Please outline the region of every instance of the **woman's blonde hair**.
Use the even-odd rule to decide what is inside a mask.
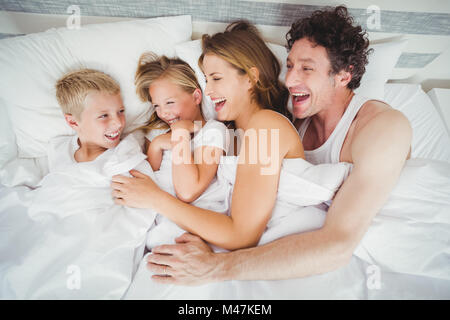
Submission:
[[[183,60],[176,58],[169,58],[165,56],[158,56],[151,52],[146,52],[140,57],[135,77],[136,92],[140,99],[144,102],[148,101],[153,102],[149,92],[149,88],[152,83],[159,79],[167,78],[173,83],[179,86],[188,93],[192,93],[197,89],[201,89],[193,69]],[[166,129],[170,127],[162,120],[158,117],[156,112],[154,112],[146,126],[139,128],[144,130],[159,129]],[[200,111],[203,117],[201,106],[199,105]]]
[[[252,97],[261,107],[274,110],[288,117],[287,103],[289,96],[287,88],[279,81],[279,77],[281,70],[280,64],[276,57],[262,39],[256,27],[247,21],[243,20],[232,22],[224,32],[217,33],[212,36],[205,34],[202,38],[202,53],[197,64],[202,68],[204,56],[209,53],[215,54],[229,63],[238,70],[240,74],[246,74],[255,82],[252,92]],[[259,70],[259,78],[255,79],[250,69],[255,67]]]
[[[58,80],[55,86],[56,88],[56,98],[64,114],[70,114],[79,119],[84,109],[84,102],[87,95],[92,91],[96,91],[105,92],[111,94],[116,94],[120,93],[120,85],[110,76],[100,71],[86,68],[73,71],[66,74]]]

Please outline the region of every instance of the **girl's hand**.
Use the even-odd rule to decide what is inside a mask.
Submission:
[[[190,142],[191,138],[191,134],[199,130],[199,126],[195,125],[193,121],[187,120],[179,120],[171,125],[171,130],[172,134],[171,138],[172,148],[179,143],[183,142],[188,143]]]
[[[174,130],[181,129],[187,130],[189,133],[193,133],[199,130],[200,130],[199,126],[194,123],[193,121],[189,120],[181,120],[177,121],[171,125],[171,131],[174,132]]]
[[[168,150],[172,149],[171,138],[172,133],[170,132],[163,134],[158,136],[154,138],[150,144],[150,147],[155,148],[162,151],[164,150]]]
[[[131,170],[130,173],[133,177],[132,178],[119,175],[113,176],[111,185],[112,189],[112,194],[114,198],[114,202],[117,204],[137,208],[152,208],[152,204],[160,198],[159,194],[163,192],[150,177],[135,170]]]

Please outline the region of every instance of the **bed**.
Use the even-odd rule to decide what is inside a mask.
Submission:
[[[299,279],[272,281],[229,281],[196,287],[162,286],[152,283],[142,261],[146,234],[152,222],[138,213],[133,221],[128,221],[128,233],[119,232],[117,228],[106,229],[105,238],[84,234],[84,239],[74,237],[74,230],[82,230],[86,224],[60,218],[63,224],[54,223],[41,228],[29,213],[42,179],[48,170],[47,159],[48,141],[54,136],[75,134],[65,124],[54,95],[54,82],[66,71],[79,66],[96,68],[109,73],[119,81],[127,111],[127,133],[146,122],[152,111],[152,106],[139,101],[134,91],[133,76],[138,57],[144,50],[183,58],[195,69],[202,86],[205,85],[196,61],[200,53],[199,31],[202,24],[189,15],[174,16],[87,25],[80,29],[58,28],[23,36],[9,37],[0,41],[0,105],[2,116],[0,123],[0,299],[186,299],[194,299],[450,299],[450,180],[450,140],[446,118],[448,106],[425,93],[419,83],[388,83],[397,67],[408,41],[398,38],[387,41],[375,41],[371,44],[375,51],[371,58],[359,92],[374,99],[384,100],[407,116],[413,128],[412,157],[416,166],[438,168],[424,182],[431,190],[421,207],[410,208],[406,202],[402,204],[405,215],[387,220],[375,220],[364,243],[377,243],[377,235],[387,235],[385,241],[389,240],[388,233],[396,231],[396,245],[385,243],[377,254],[381,255],[401,249],[407,253],[397,265],[389,264],[389,255],[382,260],[375,255],[355,254],[347,266],[326,274]],[[88,246],[93,253],[105,250],[103,255],[88,256],[89,272],[71,259]],[[273,30],[266,40],[284,67],[287,53],[283,46],[270,40]],[[206,117],[215,117],[210,101],[204,96],[203,110]],[[51,248],[52,243],[59,249],[54,256],[46,255],[45,248]],[[423,231],[430,240],[425,244],[415,235]],[[40,267],[33,271],[23,266],[30,260]],[[104,225],[113,226],[124,220],[116,220],[105,220]],[[226,19],[222,17],[213,27],[219,30]],[[119,255],[113,255],[114,242],[120,247]],[[425,264],[416,265],[417,258],[428,260]],[[397,227],[407,225],[404,230]],[[45,246],[34,245],[45,242]]]

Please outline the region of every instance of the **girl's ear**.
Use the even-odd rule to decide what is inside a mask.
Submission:
[[[65,119],[67,123],[72,129],[77,130],[79,125],[78,124],[77,120],[75,118],[72,114],[64,114]]]
[[[201,105],[202,99],[202,92],[198,87],[193,93],[193,95],[195,102],[197,105]]]

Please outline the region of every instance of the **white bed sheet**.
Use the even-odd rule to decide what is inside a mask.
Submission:
[[[325,274],[299,279],[294,279],[279,281],[231,281],[206,285],[198,287],[174,287],[170,286],[158,288],[158,295],[146,291],[156,287],[144,285],[149,281],[150,274],[144,273],[137,273],[127,294],[121,298],[132,299],[147,299],[151,298],[166,299],[226,299],[383,299],[450,299],[450,262],[448,258],[440,263],[440,271],[444,276],[431,277],[429,273],[423,274],[410,274],[406,269],[400,272],[381,266],[369,261],[364,257],[353,256],[349,264],[341,269]],[[18,219],[13,213],[21,211],[29,200],[32,190],[28,187],[34,187],[46,171],[44,165],[45,159],[16,159],[5,164],[0,170],[0,232],[8,232],[8,216]],[[420,100],[424,103],[419,106],[415,105],[411,95],[417,95],[421,98],[422,92],[419,86],[414,88],[410,85],[388,85],[385,100],[402,111],[406,110],[405,114],[410,114],[409,119],[418,119],[410,108],[415,108],[422,111],[421,106],[426,105],[425,110],[429,110],[429,106],[425,100]],[[416,155],[424,152],[432,158],[446,157],[446,153],[441,151],[447,140],[440,135],[433,143],[428,143],[428,149],[421,149]],[[431,116],[432,120],[413,123],[413,129],[424,130],[424,126],[435,120],[435,116]],[[0,251],[0,261],[7,259],[7,248],[3,248],[3,255]],[[22,224],[24,233],[28,232],[29,224],[23,219]],[[6,288],[1,288],[3,292],[7,292]],[[449,233],[447,229],[442,231]],[[16,240],[20,242],[19,236]]]
[[[146,267],[146,257],[142,260],[134,280],[126,295],[126,299],[180,299],[183,295],[195,299],[275,299],[280,296],[286,299],[408,299],[450,299],[450,164],[442,161],[417,159],[407,161],[397,184],[386,203],[374,219],[369,229],[354,252],[351,262],[341,269],[318,276],[282,281],[232,281],[210,284],[199,287],[184,287],[157,284],[151,280],[151,273]],[[315,217],[317,213],[313,211],[309,213],[307,209],[320,209],[312,207],[287,209],[280,200],[282,196],[290,192],[283,187],[288,187],[295,190],[296,184],[283,183],[281,178],[277,204],[265,233],[272,240],[294,233],[309,231],[322,227],[323,220],[318,222]],[[221,173],[217,180],[222,181]],[[151,229],[148,238],[153,236]]]

